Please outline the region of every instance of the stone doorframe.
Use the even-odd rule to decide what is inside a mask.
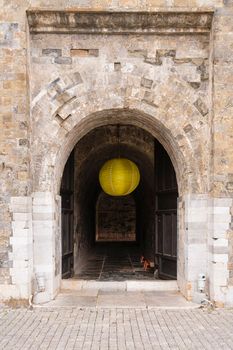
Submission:
[[[28,297],[36,291],[35,274],[39,271],[46,276],[46,290],[51,300],[59,290],[61,281],[61,230],[60,215],[61,211],[59,194],[61,178],[66,161],[75,145],[81,138],[96,127],[111,124],[123,124],[139,126],[152,134],[163,146],[169,154],[176,172],[179,192],[178,213],[178,274],[177,281],[181,292],[190,301],[197,292],[197,284],[198,274],[203,273],[207,276],[207,291],[211,299],[224,303],[229,299],[229,290],[223,290],[222,286],[227,286],[229,272],[226,267],[228,257],[227,253],[228,241],[224,236],[229,226],[230,219],[229,208],[232,204],[229,199],[211,199],[208,194],[209,169],[203,165],[209,162],[207,155],[211,146],[208,142],[210,129],[197,123],[204,107],[205,113],[209,110],[198,98],[194,89],[175,74],[170,76],[166,83],[161,83],[159,89],[166,91],[166,101],[152,102],[157,89],[152,82],[139,75],[133,78],[127,71],[123,75],[124,87],[100,81],[97,89],[92,87],[92,77],[74,70],[66,75],[57,77],[34,98],[31,104],[32,126],[32,140],[31,144],[33,193],[29,198],[22,197],[12,198],[11,204],[13,215],[13,235],[12,239],[13,251],[18,249],[17,235],[21,232],[24,237],[25,252],[20,259],[29,261],[28,268],[17,275],[12,268],[12,272],[20,297]],[[151,14],[147,13],[116,14],[110,13],[85,13],[46,11],[29,11],[28,16],[30,33],[52,33],[84,33],[85,24],[88,20],[90,31],[115,33],[119,29],[121,33],[171,33],[206,33],[211,30],[212,10],[188,12],[189,10],[175,11],[173,7],[172,11],[166,10]],[[140,27],[138,15],[145,24]],[[217,225],[219,218],[221,212],[221,228]],[[161,56],[154,59],[161,65]],[[124,19],[119,27],[119,16]],[[213,250],[219,245],[218,254]],[[150,93],[144,93],[149,86]],[[25,214],[22,223],[22,210]],[[61,20],[65,15],[66,21]]]

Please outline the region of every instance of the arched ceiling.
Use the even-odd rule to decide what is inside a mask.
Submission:
[[[77,196],[81,197],[85,197],[95,201],[101,189],[98,180],[99,171],[102,165],[108,160],[119,156],[127,158],[136,163],[140,171],[141,178],[139,187],[137,192],[141,192],[140,189],[146,191],[153,191],[154,179],[153,159],[154,157],[154,141],[153,137],[143,130],[139,128],[131,126],[124,126],[121,132],[120,141],[116,136],[116,125],[112,126],[101,127],[94,130],[85,136],[75,147],[75,179]]]

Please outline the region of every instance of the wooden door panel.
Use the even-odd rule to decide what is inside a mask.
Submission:
[[[163,222],[164,220],[163,229],[164,230],[163,233],[164,238],[163,241],[163,254],[165,255],[172,256],[172,219],[172,215],[168,214],[163,214]]]
[[[171,161],[165,149],[157,141],[155,144],[155,182],[156,204],[155,220],[156,234],[155,260],[157,263],[160,278],[169,279],[175,279],[177,275],[176,267],[177,263],[177,203],[178,191],[175,172]]]
[[[177,273],[177,262],[175,258],[175,260],[171,259],[168,257],[161,256],[160,258],[159,256],[159,277],[165,279],[176,279]]]
[[[64,211],[63,214],[62,219],[62,231],[64,234],[63,233],[62,246],[62,251],[63,255],[64,255],[71,252],[73,249],[73,238],[70,234],[66,234],[72,232],[73,226],[73,219],[72,214],[74,213]]]
[[[62,278],[68,278],[72,275],[73,269],[73,237],[74,233],[73,220],[73,211],[74,189],[74,156],[72,152],[66,164],[63,174],[61,186],[62,208]]]
[[[174,209],[176,212],[177,204],[177,193],[169,192],[171,193],[164,193],[157,196],[157,210],[161,211],[163,210]]]
[[[156,215],[157,228],[156,233],[156,253],[158,254],[162,254],[170,256],[175,258],[177,253],[177,215],[175,211],[162,213],[157,212]]]
[[[173,257],[177,257],[177,212],[172,215],[173,224],[172,227],[173,227],[172,236],[172,255]]]
[[[157,227],[156,234],[156,254],[162,254],[163,250],[163,235],[158,234],[158,232],[163,232],[163,215],[158,212],[156,215],[156,229]]]

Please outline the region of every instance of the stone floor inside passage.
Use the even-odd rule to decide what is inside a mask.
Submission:
[[[98,244],[88,255],[85,260],[80,271],[73,278],[88,280],[111,281],[138,280],[154,280],[154,268],[148,268],[145,270],[140,260],[141,254],[139,247],[132,245],[112,245],[110,243],[106,244]]]

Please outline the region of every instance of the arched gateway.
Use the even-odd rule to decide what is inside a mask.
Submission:
[[[38,292],[37,275],[43,276],[46,300],[52,299],[60,290],[62,274],[62,254],[64,259],[63,274],[65,278],[76,273],[85,250],[84,232],[95,241],[106,236],[109,220],[104,221],[102,217],[112,217],[115,233],[123,222],[116,215],[118,204],[106,201],[99,205],[101,194],[97,179],[98,170],[104,161],[116,153],[116,126],[120,127],[120,148],[123,153],[137,164],[141,171],[142,181],[130,200],[120,204],[128,209],[129,224],[120,231],[122,241],[126,238],[139,244],[141,252],[147,255],[157,265],[160,278],[177,278],[178,287],[183,295],[190,300],[198,297],[198,276],[203,273],[206,277],[205,291],[211,299],[223,304],[228,303],[232,292],[228,251],[229,242],[227,234],[231,218],[229,209],[232,204],[231,198],[220,198],[214,197],[213,183],[218,187],[218,180],[222,175],[214,174],[212,102],[213,64],[210,32],[213,14],[211,10],[158,10],[151,12],[42,11],[33,9],[27,13],[29,28],[29,51],[30,142],[20,139],[18,145],[27,148],[30,160],[22,159],[22,170],[30,162],[30,171],[23,191],[11,198],[12,232],[10,251],[13,267],[9,269],[9,277],[12,281],[11,288],[4,289],[4,293],[17,298],[28,298]],[[66,236],[61,250],[61,239],[71,227],[71,246]],[[19,179],[25,180],[25,172],[17,168]],[[17,111],[19,119],[22,108],[21,103]],[[71,252],[66,252],[65,246],[67,242]],[[225,159],[221,167],[228,166]],[[74,179],[74,193],[71,187]]]
[[[36,98],[33,113],[36,126],[32,146],[34,155],[33,172],[35,174],[33,184],[34,188],[33,209],[40,211],[38,203],[50,213],[51,219],[46,229],[43,235],[43,243],[41,243],[41,221],[34,221],[34,261],[35,271],[42,272],[46,264],[46,278],[51,297],[59,289],[62,271],[61,266],[61,216],[60,187],[65,165],[73,149],[81,142],[92,133],[89,143],[101,147],[104,143],[100,145],[94,144],[95,131],[107,127],[119,125],[123,128],[129,128],[128,138],[131,138],[131,129],[135,135],[135,130],[141,130],[142,136],[149,135],[169,157],[176,174],[179,195],[178,206],[179,225],[177,229],[178,248],[177,253],[177,279],[179,288],[186,297],[191,299],[194,287],[190,275],[195,271],[202,271],[203,261],[197,261],[194,256],[188,256],[187,243],[187,231],[185,225],[187,218],[188,203],[190,203],[190,194],[203,193],[206,186],[205,180],[206,176],[202,168],[204,152],[198,152],[203,147],[201,140],[203,130],[202,123],[197,127],[197,118],[201,118],[195,106],[185,103],[185,93],[180,97],[177,93],[177,85],[181,84],[188,95],[196,93],[186,83],[171,75],[169,82],[170,96],[161,101],[161,106],[154,106],[145,99],[145,87],[142,83],[144,76],[138,77],[139,84],[129,89],[128,83],[131,75],[121,73],[121,81],[125,81],[125,88],[119,89],[119,85],[107,85],[102,81],[98,82],[98,88],[91,82],[98,81],[98,77],[92,74],[89,81],[84,82],[85,73],[75,72],[66,76],[55,79],[41,95]],[[144,154],[149,150],[146,140],[140,140],[145,143]],[[173,271],[170,277],[176,277],[176,268],[174,264]],[[151,201],[156,201],[156,195],[151,193]],[[201,241],[199,248],[205,250],[205,244]],[[152,85],[150,89],[152,94],[157,87]],[[154,217],[159,214],[153,206],[154,213]],[[198,203],[198,196],[194,196],[194,202]],[[150,175],[152,180],[155,176],[152,170]],[[177,107],[171,110],[171,103]],[[94,174],[84,174],[87,178]],[[193,113],[190,119],[190,107]],[[157,147],[153,151],[156,157]],[[141,157],[135,157],[136,163]],[[154,167],[159,170],[159,163]],[[77,154],[76,162],[80,161]],[[64,95],[68,101],[63,101]],[[132,141],[138,141],[136,136]],[[113,141],[104,139],[107,143]],[[167,175],[165,169],[163,176]],[[98,157],[98,151],[95,156]]]

